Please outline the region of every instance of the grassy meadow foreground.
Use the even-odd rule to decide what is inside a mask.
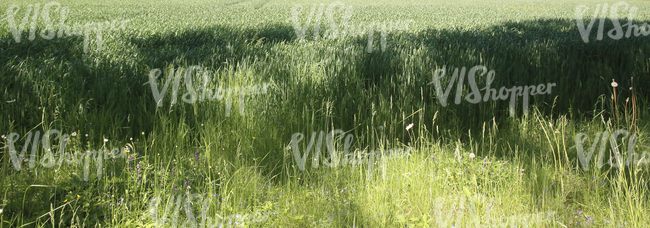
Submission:
[[[645,227],[650,225],[650,121],[650,24],[650,1],[626,1],[626,7],[610,10],[616,1],[571,0],[401,1],[178,0],[98,1],[82,0],[38,1],[11,0],[0,2],[0,134],[0,227],[282,227]],[[640,28],[627,37],[628,25],[618,32],[615,24],[627,24],[630,7],[637,7],[632,22]],[[576,10],[583,4],[582,22],[577,23]],[[372,37],[364,30],[370,27],[376,28]]]

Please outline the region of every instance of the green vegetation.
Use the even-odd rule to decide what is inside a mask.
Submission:
[[[239,222],[235,226],[268,227],[464,227],[491,224],[521,215],[554,212],[550,221],[528,224],[535,227],[561,227],[648,226],[649,167],[642,163],[612,169],[608,163],[598,169],[593,157],[587,170],[579,163],[574,138],[582,132],[588,136],[582,148],[589,149],[598,133],[624,129],[637,137],[634,152],[650,151],[650,53],[649,36],[596,40],[599,18],[585,44],[574,19],[577,5],[587,5],[583,20],[587,25],[599,1],[496,1],[343,1],[353,9],[349,24],[413,20],[406,29],[393,30],[386,38],[386,48],[382,52],[379,31],[374,36],[374,51],[367,53],[367,35],[314,40],[312,25],[301,42],[290,19],[293,5],[302,4],[301,23],[306,22],[313,3],[326,6],[333,2],[305,1],[140,0],[134,3],[119,0],[95,1],[86,0],[58,1],[68,9],[66,25],[87,25],[89,33],[45,39],[40,34],[50,31],[39,15],[34,38],[30,40],[31,18],[26,18],[20,44],[16,42],[6,14],[11,5],[20,6],[14,19],[17,27],[22,22],[29,4],[48,3],[11,0],[0,3],[0,113],[1,157],[0,186],[0,227],[154,227],[153,217],[167,215],[168,227],[176,213],[179,227],[194,218],[199,225],[203,210],[211,218],[251,215],[262,222]],[[306,151],[313,132],[329,132],[337,128],[354,137],[351,147],[355,152],[411,147],[410,156],[335,167],[305,165],[305,171],[299,170],[291,146],[292,134],[303,133],[300,151]],[[458,83],[452,83],[446,107],[442,106],[432,83],[435,70],[445,68],[448,74],[439,81],[445,91],[455,68],[471,68],[480,64],[496,73],[490,88],[555,84],[551,93],[529,97],[528,115],[523,114],[522,97],[517,97],[514,117],[510,117],[509,100],[466,102],[465,97],[473,91],[467,80],[460,88],[461,103],[455,103]],[[26,143],[29,132],[42,135],[53,128],[70,136],[63,153],[124,149],[125,157],[104,158],[102,166],[88,156],[48,168],[40,163],[48,154],[44,144]],[[227,116],[227,99],[209,99],[189,104],[182,99],[188,88],[239,88],[265,84],[265,93],[232,97],[232,109]],[[158,107],[149,82],[152,69],[162,70],[156,84],[161,91],[172,69],[181,70],[176,103],[172,102],[174,78]],[[650,2],[627,1],[638,8],[633,24],[650,23]],[[629,140],[622,137],[606,141],[605,161],[611,157],[610,151],[627,151]],[[105,29],[99,41],[96,22],[128,21],[119,29]],[[19,154],[24,149],[26,160],[12,159],[8,142],[14,132],[20,135],[14,145]],[[194,65],[212,72],[192,75],[192,87],[182,73]],[[60,139],[50,138],[52,153],[59,159]],[[342,152],[345,140],[341,135],[332,146]],[[323,15],[320,37],[331,27]],[[486,85],[486,76],[476,77],[480,89]],[[605,19],[605,33],[614,27],[610,18]],[[328,156],[328,145],[322,144],[321,160]],[[50,13],[55,26],[59,19],[53,7]],[[14,161],[23,162],[20,172],[13,167]],[[88,181],[84,181],[86,163],[90,168]],[[514,221],[520,227],[532,218]],[[468,200],[477,194],[486,196],[478,200]],[[35,147],[37,162],[29,156]],[[334,20],[341,21],[342,13],[337,12]],[[621,9],[618,16],[626,17],[627,11]],[[201,194],[203,202],[191,194]]]

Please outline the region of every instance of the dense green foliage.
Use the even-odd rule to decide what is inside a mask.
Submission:
[[[303,41],[298,39],[292,20],[291,8],[301,4],[300,24],[306,21],[313,4],[331,4],[317,1],[264,1],[181,0],[101,1],[79,0],[58,2],[69,9],[66,23],[74,29],[74,23],[125,21],[123,28],[103,32],[101,42],[95,33],[43,39],[48,26],[39,18],[34,39],[29,38],[30,23],[26,24],[19,44],[6,17],[11,4],[19,6],[14,22],[21,24],[28,5],[47,2],[3,1],[0,6],[0,98],[0,135],[20,134],[16,150],[33,150],[26,142],[28,133],[56,129],[71,136],[64,153],[126,148],[124,158],[104,159],[100,179],[96,160],[90,162],[89,181],[84,181],[84,163],[66,163],[49,168],[39,164],[46,150],[38,146],[36,166],[24,162],[20,171],[13,168],[8,139],[2,140],[0,227],[42,226],[87,227],[95,226],[126,227],[154,226],[152,204],[160,216],[184,200],[173,201],[172,195],[200,194],[211,202],[205,207],[194,201],[194,215],[198,220],[203,209],[211,217],[265,212],[267,220],[242,226],[309,227],[315,226],[354,227],[394,227],[398,226],[457,227],[481,220],[481,225],[504,217],[555,211],[552,222],[535,223],[530,226],[561,227],[625,225],[648,226],[648,165],[596,168],[594,159],[586,172],[578,162],[574,137],[581,132],[589,135],[584,147],[589,149],[597,132],[625,129],[638,135],[635,152],[649,151],[650,44],[648,35],[596,40],[599,20],[595,22],[588,44],[583,41],[574,17],[577,5],[587,5],[584,21],[589,23],[598,1],[469,1],[342,1],[346,7],[353,6],[349,25],[412,20],[407,29],[389,33],[383,51],[379,31],[374,36],[374,51],[367,53],[368,36],[349,36],[332,39],[322,38],[331,25],[324,15],[317,39],[310,26]],[[313,168],[311,161],[304,172],[298,169],[290,143],[294,133],[303,133],[300,151],[306,150],[313,132],[330,132],[336,128],[354,136],[352,148],[358,152],[413,146],[409,157],[375,161],[374,166],[368,164]],[[528,115],[524,115],[521,98],[517,98],[514,118],[509,113],[510,100],[471,102],[464,100],[472,91],[467,80],[461,88],[460,102],[455,104],[457,83],[452,83],[446,107],[442,105],[432,83],[435,70],[445,68],[448,74],[440,80],[446,91],[454,68],[471,68],[481,64],[496,73],[490,88],[512,87],[556,83],[550,94],[529,96]],[[211,90],[269,84],[266,92],[243,97],[207,99],[190,104],[183,101],[183,94],[190,92],[183,77],[180,81],[177,100],[172,106],[173,79],[158,107],[150,83],[150,71],[162,70],[156,86],[162,90],[171,68],[184,71],[196,64],[211,72],[206,87]],[[650,2],[627,1],[638,8],[634,24],[650,23]],[[481,201],[470,207],[454,200],[481,194],[496,201]],[[628,148],[628,140],[618,139],[606,149]],[[203,75],[194,75],[193,88],[204,86]],[[183,202],[178,225],[188,220]],[[605,19],[605,33],[614,27],[611,18]],[[486,76],[475,81],[479,88],[486,87]],[[62,147],[52,139],[53,152]],[[337,13],[333,19],[339,24],[343,14]],[[441,205],[436,196],[450,199]],[[610,84],[614,79],[619,85],[614,91]],[[621,9],[618,17],[624,18],[628,12]],[[343,138],[334,147],[343,149]],[[154,197],[163,202],[151,204]]]

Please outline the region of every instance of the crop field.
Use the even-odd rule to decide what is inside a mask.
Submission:
[[[465,227],[650,227],[650,21],[650,1],[560,0],[416,0],[300,1],[278,0],[59,0],[2,0],[0,8],[0,227]]]

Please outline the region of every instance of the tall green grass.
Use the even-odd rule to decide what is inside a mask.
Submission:
[[[366,52],[367,36],[299,41],[290,20],[292,6],[303,4],[302,23],[313,4],[331,4],[317,1],[140,1],[132,4],[119,1],[59,1],[69,8],[68,24],[131,19],[124,30],[105,32],[102,52],[96,50],[97,43],[92,39],[88,53],[83,52],[83,37],[28,40],[25,31],[22,43],[15,43],[6,21],[0,21],[0,120],[1,134],[20,133],[19,150],[29,132],[57,129],[68,134],[75,132],[66,152],[132,147],[126,158],[104,161],[103,178],[98,180],[91,161],[91,181],[83,182],[83,165],[73,164],[52,168],[12,169],[7,149],[2,152],[0,227],[43,226],[87,227],[91,226],[134,227],[153,225],[149,208],[152,197],[199,193],[213,199],[207,214],[225,216],[263,211],[270,212],[268,221],[250,226],[303,227],[323,226],[346,227],[422,226],[431,227],[467,226],[473,221],[469,207],[461,207],[454,196],[481,194],[499,201],[476,205],[481,224],[514,215],[555,211],[553,222],[530,224],[540,227],[612,226],[616,225],[643,226],[649,223],[644,213],[647,207],[648,172],[646,165],[615,168],[581,170],[573,144],[575,135],[582,132],[592,137],[598,132],[635,129],[639,139],[635,152],[648,151],[648,95],[650,68],[648,36],[593,42],[597,28],[593,28],[591,42],[583,43],[573,18],[576,5],[589,5],[588,16],[599,2],[571,1],[450,2],[446,1],[344,1],[354,9],[350,24],[413,19],[409,30],[390,33],[385,51],[381,51],[377,32],[372,54]],[[329,131],[339,128],[354,136],[353,149],[374,150],[410,146],[418,149],[408,158],[375,162],[370,178],[367,165],[299,170],[289,147],[292,133],[304,133],[306,144],[312,132]],[[443,108],[431,83],[435,69],[469,68],[481,64],[497,73],[491,88],[557,83],[550,95],[531,96],[528,116],[523,115],[521,98],[517,98],[516,118],[509,118],[509,100],[454,104],[456,84]],[[239,98],[234,98],[228,118],[224,99],[185,104],[180,97],[187,92],[182,78],[177,104],[171,105],[172,84],[166,92],[162,107],[157,107],[148,82],[151,69],[185,69],[198,64],[216,73],[208,85],[210,89],[271,83],[267,94],[246,96],[244,115],[239,115]],[[639,8],[635,24],[643,24],[650,14],[648,2],[627,1]],[[20,20],[27,4],[46,3],[11,1],[0,4],[0,13],[12,5],[20,5]],[[614,78],[619,84],[615,100],[610,83]],[[634,76],[635,101],[628,89]],[[461,99],[472,91],[465,82]],[[200,205],[193,205],[194,216],[200,216]],[[485,77],[478,77],[477,86],[484,87]],[[436,197],[450,198],[443,203],[436,202]],[[450,77],[441,79],[445,90]],[[323,18],[321,33],[329,26]],[[609,18],[604,31],[613,28]],[[180,221],[185,222],[186,214],[181,210]],[[157,211],[165,211],[164,203],[157,206]],[[632,103],[636,103],[636,116],[632,114]],[[38,148],[39,159],[46,152]],[[38,33],[46,27],[39,22]],[[202,86],[196,79],[194,89]]]

